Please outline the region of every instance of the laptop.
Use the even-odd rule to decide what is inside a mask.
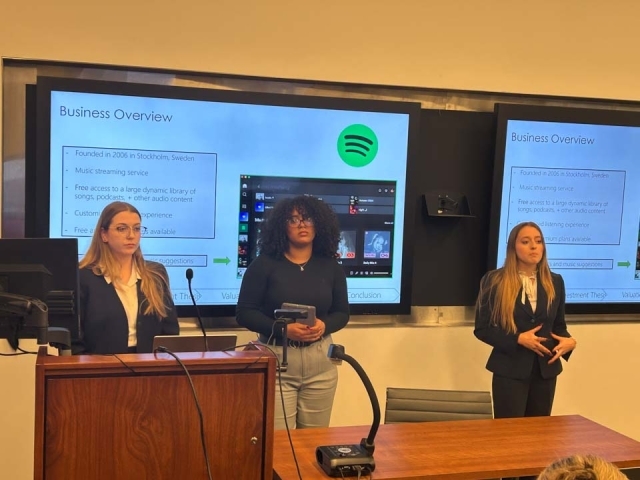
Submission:
[[[197,335],[166,335],[164,336],[155,336],[153,342],[153,350],[160,346],[167,348],[170,352],[205,352],[203,336]],[[208,351],[219,351],[228,349],[232,350],[236,345],[237,339],[237,335],[207,335],[207,339]]]

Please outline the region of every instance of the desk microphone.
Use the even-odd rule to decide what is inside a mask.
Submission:
[[[193,278],[194,274],[193,270],[189,267],[186,271],[186,278],[188,282],[188,287],[191,299],[196,311],[198,323],[202,332],[204,340],[204,352],[208,351],[208,345],[206,333],[199,310],[194,295],[192,291],[191,282]]]
[[[374,439],[380,423],[380,406],[374,388],[364,370],[353,357],[346,354],[342,345],[331,344],[328,351],[328,357],[333,360],[343,360],[350,364],[358,374],[364,385],[369,396],[373,411],[373,422],[368,437],[361,440],[360,444],[354,444],[322,446],[316,448],[316,459],[323,471],[331,477],[360,476],[363,472],[371,474],[375,469],[375,463],[373,457],[374,447]]]

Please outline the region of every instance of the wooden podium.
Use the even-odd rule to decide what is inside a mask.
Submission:
[[[87,355],[68,357],[47,356],[45,347],[40,348],[36,365],[35,453],[34,478],[38,480],[163,479],[208,479],[201,437],[199,416],[191,385],[182,367],[168,354]],[[206,443],[213,478],[272,479],[274,426],[275,358],[260,351],[236,352],[177,353],[190,373],[202,413]]]

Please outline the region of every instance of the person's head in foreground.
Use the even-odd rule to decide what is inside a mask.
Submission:
[[[592,455],[573,455],[556,461],[544,469],[538,477],[538,480],[628,480],[626,476],[613,464],[599,457]]]

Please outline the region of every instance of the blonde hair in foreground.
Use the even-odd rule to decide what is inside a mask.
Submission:
[[[539,279],[548,297],[547,302],[547,311],[550,308],[555,298],[555,289],[553,285],[551,274],[547,259],[547,252],[543,234],[539,226],[533,222],[524,222],[515,226],[511,231],[508,238],[506,256],[503,268],[491,275],[487,285],[481,285],[476,307],[481,307],[481,302],[489,302],[490,292],[495,291],[494,306],[491,310],[491,322],[509,333],[516,333],[516,327],[513,314],[518,294],[523,285],[518,273],[516,249],[516,242],[519,232],[525,227],[533,227],[540,233],[544,250],[540,261],[537,266]]]
[[[627,476],[622,473],[615,465],[599,457],[592,455],[574,455],[556,461],[544,469],[538,477],[538,480],[628,480]]]
[[[89,248],[79,264],[79,268],[90,268],[94,274],[111,278],[115,288],[121,288],[122,284],[120,277],[120,266],[113,255],[108,244],[102,241],[101,232],[108,230],[115,215],[122,212],[131,212],[137,214],[141,218],[139,211],[131,204],[124,202],[113,202],[104,208],[96,225]],[[168,309],[164,302],[164,290],[169,284],[161,271],[155,268],[154,264],[147,264],[144,259],[140,247],[133,253],[133,262],[141,280],[140,288],[147,300],[141,306],[145,315],[155,314],[161,318],[166,318]]]

